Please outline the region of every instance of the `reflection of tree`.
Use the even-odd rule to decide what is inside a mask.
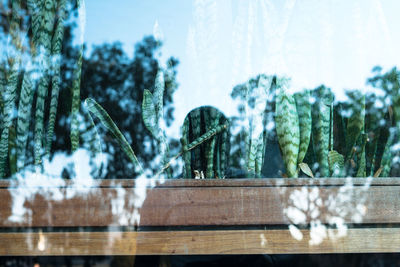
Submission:
[[[374,77],[368,79],[368,84],[382,91],[366,92],[362,90],[346,90],[347,100],[334,102],[334,93],[327,87],[322,85],[311,91],[310,103],[312,103],[312,130],[311,141],[304,161],[317,176],[331,177],[354,176],[360,177],[373,176],[396,176],[397,156],[396,146],[398,122],[400,118],[399,72],[394,68],[386,73],[381,73],[381,67],[375,67],[373,71]],[[260,86],[262,80],[269,77],[261,74],[233,88],[231,95],[233,99],[238,100],[238,108],[239,116],[231,118],[232,122],[232,152],[231,161],[233,166],[240,169],[244,169],[247,162],[250,145],[248,141],[252,131],[252,125],[256,108],[256,100],[266,102],[263,112],[262,126],[266,132],[263,137],[267,139],[265,150],[266,164],[262,165],[263,175],[268,177],[281,176],[284,172],[275,130],[276,113],[275,115],[276,88],[280,88],[280,79],[276,78],[261,96],[254,93]]]
[[[232,139],[231,148],[231,166],[237,169],[243,169],[247,164],[246,160],[249,149],[249,142],[246,142],[250,137],[249,129],[253,128],[259,112],[262,115],[261,120],[263,131],[265,148],[264,149],[265,153],[264,158],[264,162],[269,162],[261,169],[263,177],[277,177],[282,175],[283,163],[279,151],[274,122],[276,77],[263,74],[258,75],[258,76],[251,78],[246,82],[235,86],[232,90],[231,97],[237,101],[237,108],[239,115],[231,118]],[[265,111],[257,111],[256,102],[261,100],[265,102]],[[235,171],[238,173],[233,173],[234,176],[250,176],[255,174]],[[263,84],[263,80],[267,80],[271,78],[271,83],[267,85]],[[263,87],[263,92],[257,92],[257,87]]]
[[[156,156],[156,143],[144,126],[141,114],[141,105],[144,88],[153,91],[155,78],[160,64],[156,58],[162,44],[150,36],[145,38],[135,46],[135,53],[133,59],[127,56],[120,43],[106,44],[95,47],[88,57],[84,58],[82,68],[81,99],[91,97],[104,107],[129,142],[146,169],[158,169],[153,163]],[[99,129],[101,137],[103,152],[107,153],[109,160],[106,171],[102,176],[111,178],[134,177],[135,173],[133,166],[113,140],[103,130]],[[177,59],[171,57],[167,61],[164,71],[165,75],[164,111],[166,124],[170,125],[173,120],[173,93],[177,89],[176,76]],[[60,109],[62,113],[57,119],[58,125],[56,132],[58,137],[54,146],[56,150],[66,151],[68,138],[61,138],[69,134],[65,122],[68,118],[67,113],[70,108],[70,101],[63,101],[64,105]],[[60,95],[62,99],[69,99],[71,95],[67,76],[66,81]],[[65,71],[70,67],[67,56],[64,62]],[[86,139],[80,142],[85,143]]]
[[[0,3],[0,45],[5,48],[1,58],[0,73],[0,106],[2,114],[0,128],[6,137],[1,139],[1,164],[5,163],[5,176],[9,176],[22,168],[33,164],[40,165],[43,154],[38,154],[38,141],[43,148],[51,150],[50,158],[57,152],[71,153],[70,134],[76,124],[70,114],[72,109],[78,110],[71,105],[73,96],[79,89],[79,67],[77,63],[81,48],[75,41],[80,38],[75,34],[77,10],[77,3],[71,4],[67,1],[47,1],[45,6],[41,1],[7,1]],[[165,87],[164,98],[164,117],[167,126],[171,125],[173,118],[173,93],[177,89],[176,76],[178,60],[172,57],[167,60],[166,64],[161,64],[158,60],[162,43],[149,35],[136,45],[133,58],[127,56],[120,43],[106,44],[95,47],[89,55],[83,57],[80,99],[92,97],[106,109],[130,143],[145,168],[150,170],[158,168],[156,156],[156,143],[145,128],[141,117],[141,104],[144,88],[153,91],[156,73],[161,68],[164,72]],[[102,173],[101,177],[136,177],[133,167],[120,149],[102,129],[97,129],[101,136],[103,152],[108,158],[108,163]],[[85,134],[91,126],[83,105],[78,116],[80,136],[80,147],[88,148],[90,141]],[[25,153],[15,153],[15,145],[19,149],[18,143],[23,133],[16,133],[20,120],[26,122],[25,133],[26,143],[26,160],[21,160]],[[34,20],[43,15],[49,16],[49,24],[45,24],[44,18],[35,25]],[[40,63],[42,46],[46,47],[43,52],[46,60],[54,65]],[[66,177],[74,176],[72,168],[66,168],[64,173]],[[56,113],[54,136],[50,129]],[[63,34],[58,34],[59,25],[63,26]],[[21,120],[21,111],[27,116],[26,120]],[[59,62],[57,48],[61,49],[61,57]],[[58,102],[54,96],[54,92],[59,92]],[[38,128],[43,127],[41,135],[38,134]],[[59,91],[56,87],[55,81],[59,81]],[[29,96],[29,100],[24,99],[25,94]],[[42,39],[46,32],[49,36]],[[43,116],[43,122],[37,119]],[[18,166],[17,161],[23,162]],[[29,95],[25,92],[29,88]]]

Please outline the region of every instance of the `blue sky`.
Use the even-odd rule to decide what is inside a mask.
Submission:
[[[168,56],[176,56],[181,63],[178,69],[178,81],[181,85],[175,95],[176,111],[176,126],[181,124],[186,113],[199,105],[214,105],[229,115],[235,114],[235,106],[229,96],[233,86],[259,73],[286,75],[292,78],[292,89],[313,88],[323,83],[333,88],[340,98],[345,88],[359,88],[364,90],[366,78],[370,75],[372,67],[378,64],[387,69],[400,63],[400,53],[396,52],[400,44],[400,33],[397,29],[400,24],[400,17],[396,13],[400,8],[400,1],[380,0],[238,0],[179,0],[173,1],[139,0],[86,0],[86,19],[85,40],[89,46],[106,42],[120,41],[129,55],[133,55],[133,45],[145,36],[153,33],[154,26],[157,21],[165,43],[162,50],[164,60]]]

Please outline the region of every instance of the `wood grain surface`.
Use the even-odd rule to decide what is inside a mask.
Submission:
[[[98,184],[87,187],[66,182],[63,186],[15,184],[11,181],[0,189],[0,228],[9,227],[78,227],[82,226],[95,227],[120,226],[230,226],[308,224],[318,221],[325,224],[343,223],[348,224],[367,224],[400,223],[400,186],[395,179],[335,179],[325,179],[322,184],[313,184],[317,179],[275,179],[219,180],[171,180],[159,185],[152,180],[147,184],[140,184],[133,180],[121,180],[97,181]]]
[[[293,233],[289,230],[247,230],[225,231],[202,231],[122,232],[77,232],[43,233],[39,232],[31,233],[0,233],[0,256],[6,255],[10,256],[27,255],[154,255],[186,255],[195,254],[199,255],[212,254],[275,254],[318,253],[361,253],[384,252],[398,252],[400,247],[400,228],[363,228],[361,229],[348,229],[341,233],[336,230],[327,230],[323,231],[315,229],[299,230],[299,233]]]
[[[84,181],[84,183],[72,180],[55,180],[58,182],[51,182],[55,179],[40,181],[35,180],[34,182],[23,180],[0,180],[0,188],[18,187],[23,188],[39,188],[82,187],[102,187],[111,188],[144,186],[148,188],[159,187],[235,187],[239,187],[292,186],[309,186],[313,185],[318,186],[322,185],[331,186],[341,186],[350,184],[354,186],[371,186],[375,185],[384,186],[400,186],[400,177],[384,178],[374,178],[370,177],[368,178],[286,178],[232,179],[172,179],[168,180],[150,179],[146,179],[146,182],[135,180],[137,179],[92,179],[90,182]]]

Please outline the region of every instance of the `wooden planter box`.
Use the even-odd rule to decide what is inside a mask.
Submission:
[[[147,184],[133,180],[95,180],[95,184],[87,187],[65,181],[60,185],[31,186],[13,181],[0,181],[0,255],[135,255],[184,254],[236,254],[337,253],[400,252],[400,178],[351,178],[305,179],[294,179],[168,180],[164,182],[149,180]]]

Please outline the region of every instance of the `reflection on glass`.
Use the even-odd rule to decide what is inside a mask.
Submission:
[[[292,178],[365,178],[363,186],[353,184],[352,179],[342,179],[339,187],[327,194],[325,188],[314,186],[291,189],[287,179],[274,182],[282,202],[282,212],[287,220],[289,234],[297,241],[308,239],[308,246],[318,246],[326,240],[336,240],[347,237],[348,223],[361,224],[368,211],[370,186],[376,177],[399,177],[400,73],[396,67],[384,68],[367,58],[369,53],[383,41],[376,41],[366,44],[366,37],[378,32],[374,27],[381,27],[386,49],[382,64],[388,65],[387,55],[398,37],[392,35],[385,12],[397,5],[376,0],[367,1],[373,8],[368,12],[358,1],[351,8],[322,3],[312,7],[293,1],[193,1],[191,10],[184,3],[181,8],[194,16],[185,33],[186,43],[170,49],[178,41],[169,39],[171,28],[162,14],[136,43],[131,54],[123,41],[93,45],[92,25],[94,2],[58,0],[17,0],[0,2],[0,111],[0,178],[7,180],[4,196],[9,204],[1,215],[2,227],[34,226],[26,244],[33,251],[47,251],[52,241],[46,233],[57,227],[56,208],[61,203],[80,203],[95,199],[104,201],[104,213],[111,217],[106,224],[92,225],[83,223],[76,233],[87,234],[93,225],[111,233],[101,250],[108,251],[126,237],[119,227],[132,227],[134,233],[141,222],[141,209],[146,201],[148,190],[171,179]],[[350,42],[350,46],[358,48],[354,56],[354,80],[346,76],[349,85],[337,82],[333,77],[341,68],[350,73],[350,66],[339,67],[334,53],[349,56],[348,49],[335,41],[334,34]],[[43,232],[35,220],[38,216],[36,206],[49,205],[40,215],[46,217],[50,227]],[[355,29],[348,33],[334,15],[343,11],[344,20]],[[303,14],[323,14],[321,24],[304,19]],[[268,235],[259,234],[260,248],[268,247]],[[86,206],[85,213],[95,215],[102,211]],[[121,178],[136,179],[128,186]],[[117,30],[108,26],[104,35]],[[103,1],[98,3],[100,8],[109,5]],[[184,15],[177,15],[176,20],[185,20]],[[86,33],[90,37],[87,44],[83,38]],[[105,9],[98,11],[100,17],[106,13]],[[121,6],[138,4],[121,2]],[[354,12],[354,18],[347,14],[348,10]],[[306,72],[307,67],[319,70]],[[379,54],[371,54],[374,61]],[[362,21],[368,16],[367,25]],[[305,225],[309,231],[304,235]]]

